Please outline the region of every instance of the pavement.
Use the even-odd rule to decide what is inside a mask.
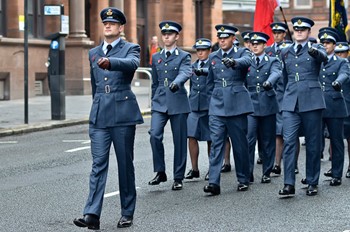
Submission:
[[[89,114],[92,102],[92,95],[81,95],[77,96],[65,96],[65,120],[52,120],[51,103],[51,96],[39,96],[28,98],[28,123],[25,123],[25,103],[24,99],[0,101],[0,137],[13,135],[61,127],[80,124],[88,123]],[[135,80],[132,84],[132,89],[136,96],[142,113],[144,115],[150,114],[150,92],[149,81],[145,80]]]

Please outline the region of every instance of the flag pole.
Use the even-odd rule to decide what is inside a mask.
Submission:
[[[288,34],[292,42],[293,42],[293,39],[290,31],[288,25],[286,18],[284,14],[282,6],[279,7],[283,17],[285,23],[287,27]]]

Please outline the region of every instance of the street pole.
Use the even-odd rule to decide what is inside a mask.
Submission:
[[[24,0],[24,11],[25,15],[24,24],[24,102],[24,123],[27,124],[28,124],[28,1],[26,0]]]

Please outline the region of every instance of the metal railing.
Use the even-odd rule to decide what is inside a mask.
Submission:
[[[149,80],[148,98],[148,108],[151,108],[151,96],[152,92],[151,88],[152,84],[152,75],[151,73],[152,69],[148,67],[140,67],[135,71],[138,73],[143,73],[147,74],[147,76]]]

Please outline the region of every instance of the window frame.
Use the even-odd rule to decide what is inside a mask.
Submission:
[[[307,0],[309,1],[309,5],[298,5],[298,1],[300,0],[294,0],[294,8],[297,9],[312,9],[313,4],[313,0]]]

